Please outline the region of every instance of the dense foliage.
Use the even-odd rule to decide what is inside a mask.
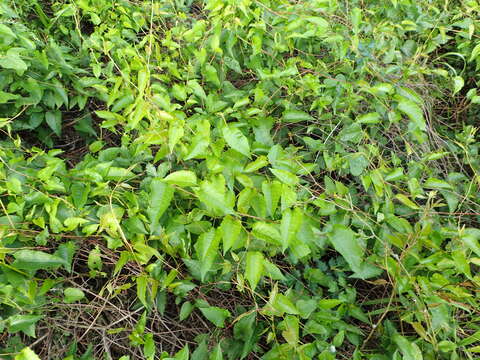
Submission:
[[[480,66],[480,6],[476,1],[406,0],[375,1],[371,0],[148,0],[4,0],[0,2],[0,254],[0,356],[4,359],[28,360],[147,359],[208,360],[233,359],[352,359],[393,360],[475,359],[480,351],[479,295],[480,227],[478,115],[477,71]]]

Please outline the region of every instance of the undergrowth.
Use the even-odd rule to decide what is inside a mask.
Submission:
[[[480,66],[480,6],[476,1],[346,0],[289,1],[285,0],[69,0],[51,1],[3,0],[0,5],[0,358],[20,360],[156,359],[199,360],[244,359],[360,359],[383,360],[475,359],[480,351],[479,297],[480,235],[478,107],[477,73]]]

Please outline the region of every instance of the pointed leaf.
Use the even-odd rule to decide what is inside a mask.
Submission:
[[[402,203],[406,206],[414,210],[419,210],[420,208],[420,207],[406,196],[402,194],[397,194],[395,197]]]
[[[298,315],[299,313],[298,309],[296,307],[290,299],[286,296],[280,293],[277,293],[272,304],[273,308],[282,313],[285,313],[294,315]]]
[[[163,179],[167,183],[184,187],[189,186],[193,186],[197,185],[197,178],[194,172],[186,170],[181,170],[179,171],[173,172]]]
[[[21,351],[15,356],[15,360],[41,360],[29,347],[25,348]]]
[[[342,225],[337,224],[333,226],[333,230],[330,234],[329,238],[336,251],[338,251],[344,258],[350,266],[351,269],[355,272],[360,271],[364,255],[364,250],[356,238],[356,234],[350,229]]]
[[[15,260],[12,265],[16,268],[23,270],[36,271],[42,269],[53,269],[57,268],[65,263],[64,259],[54,255],[45,252],[33,250],[19,250],[13,254]]]
[[[457,94],[464,86],[464,79],[460,76],[455,76],[453,79],[454,87],[453,91],[453,95]]]
[[[177,360],[189,360],[189,357],[190,353],[188,344],[187,343],[180,351],[176,353],[174,359]]]
[[[209,360],[223,360],[223,355],[220,343],[218,343],[213,350],[209,358]]]
[[[409,117],[410,119],[419,129],[424,131],[426,129],[426,125],[423,113],[423,111],[420,106],[411,100],[401,96],[398,105],[398,109]]]
[[[296,235],[301,225],[303,215],[299,209],[295,208],[293,211],[289,209],[285,210],[282,217],[280,229],[281,230],[282,248],[283,253],[288,247],[291,242]]]
[[[307,121],[314,120],[314,118],[306,112],[297,110],[288,110],[284,112],[283,117],[283,121],[286,122],[290,122],[294,123],[303,121]]]
[[[423,186],[426,188],[433,189],[443,189],[452,190],[452,186],[448,183],[442,180],[434,178],[428,178],[425,182]]]
[[[262,184],[262,191],[264,195],[267,212],[270,217],[274,216],[279,201],[282,193],[282,184],[276,180],[272,182],[264,181]]]
[[[15,51],[9,51],[8,50],[6,55],[0,57],[0,67],[4,68],[5,69],[11,69],[16,70],[19,75],[23,74],[26,69],[27,71],[28,65],[21,58],[19,54]],[[13,50],[14,48],[9,49]]]
[[[223,136],[228,145],[232,148],[245,156],[250,157],[250,146],[247,138],[239,129],[230,125],[223,128]]]
[[[211,268],[215,259],[216,258],[220,240],[220,232],[216,232],[214,228],[210,228],[210,230],[201,234],[198,239],[195,245],[196,253],[198,258],[200,262],[200,270],[202,282],[204,280],[206,275]]]
[[[223,245],[223,254],[225,255],[228,250],[232,247],[240,234],[242,226],[240,220],[232,218],[232,217],[227,215],[223,220],[220,226],[220,230],[222,235]]]
[[[470,62],[476,59],[480,53],[480,43],[478,43],[473,49],[471,55],[469,59],[469,63]]]
[[[200,308],[200,310],[205,317],[206,318],[210,321],[217,327],[222,328],[224,327],[224,323],[227,318],[231,316],[230,312],[228,310],[213,306],[212,307],[208,307]]]
[[[233,214],[233,209],[231,205],[227,203],[225,187],[225,181],[223,177],[219,177],[213,182],[207,181],[203,181],[200,186],[196,193],[201,202],[202,202],[214,211],[224,215]]]
[[[406,338],[398,334],[394,334],[392,337],[393,340],[396,344],[400,350],[403,356],[403,360],[423,360],[423,357],[421,351],[415,343],[411,342]]]
[[[282,182],[287,185],[294,186],[298,184],[299,180],[297,176],[293,174],[288,171],[280,169],[270,169],[273,174]]]
[[[246,270],[245,277],[249,283],[252,291],[254,291],[263,274],[264,261],[264,257],[262,253],[257,251],[248,251],[246,257]]]
[[[62,119],[61,112],[57,110],[55,111],[50,111],[46,112],[45,117],[46,122],[48,125],[53,131],[57,136],[60,136],[62,131]]]
[[[298,317],[290,315],[287,315],[282,323],[282,330],[283,328],[282,334],[283,338],[292,346],[296,346],[298,344],[299,338],[299,321]]]
[[[252,228],[252,234],[256,237],[260,239],[275,245],[282,245],[281,235],[278,229],[278,225],[264,222],[256,222]]]
[[[178,142],[184,135],[184,130],[183,126],[180,126],[176,123],[170,125],[168,133],[168,143],[170,152],[172,152]]]
[[[372,113],[368,113],[360,115],[357,119],[357,123],[362,124],[375,124],[380,122],[380,115],[376,112],[370,112]]]
[[[472,251],[478,256],[480,257],[480,247],[479,243],[480,237],[480,230],[478,229],[472,228],[468,228],[463,231],[463,232],[460,238],[461,241]]]
[[[174,188],[170,185],[165,183],[162,179],[158,178],[153,178],[150,187],[150,200],[149,205],[147,209],[147,213],[149,217],[150,223],[150,227],[152,233],[155,230],[161,217],[166,210],[169,206],[173,198]]]
[[[84,298],[85,296],[84,292],[80,289],[71,287],[64,289],[64,299],[65,303],[73,303],[80,300]]]

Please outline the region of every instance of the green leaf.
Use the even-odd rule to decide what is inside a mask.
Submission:
[[[213,180],[215,181],[203,181],[200,186],[196,193],[200,201],[202,202],[215,212],[224,215],[233,214],[233,204],[226,198],[225,183],[225,179],[220,175]]]
[[[80,289],[71,287],[64,289],[64,302],[67,303],[73,303],[78,301],[84,298],[85,296],[84,292]]]
[[[108,167],[108,168],[104,177],[105,180],[121,181],[132,177],[136,175],[131,171],[127,169],[119,167],[113,166]]]
[[[111,111],[114,112],[118,112],[122,110],[133,103],[134,101],[134,96],[131,94],[127,94],[129,95],[123,96],[115,102],[115,103],[112,107]]]
[[[283,118],[281,119],[285,122],[289,122],[294,123],[304,121],[310,121],[315,119],[312,116],[305,112],[297,110],[288,110],[283,113]]]
[[[150,223],[150,232],[153,233],[157,227],[159,221],[161,217],[166,210],[169,206],[173,198],[174,191],[173,187],[166,183],[160,178],[153,178],[150,187],[150,199],[149,204],[147,209],[147,213],[149,217]]]
[[[185,101],[187,98],[187,93],[184,85],[176,84],[174,84],[171,90],[172,94],[177,100],[181,101]]]
[[[106,120],[112,121],[116,123],[118,122],[119,123],[123,121],[124,121],[124,117],[120,115],[113,112],[103,110],[94,111],[96,112],[94,113],[100,118]]]
[[[278,229],[277,230],[277,225],[269,223],[263,222],[256,222],[252,227],[252,234],[256,237],[269,243],[276,245],[281,245],[282,243],[281,235]]]
[[[480,247],[479,243],[480,237],[480,230],[475,228],[468,228],[463,230],[460,237],[460,241],[463,243],[472,251],[478,256],[480,257]]]
[[[59,246],[53,255],[57,256],[62,259],[64,268],[70,273],[71,271],[73,257],[77,247],[73,241],[69,241],[60,245]]]
[[[283,330],[282,335],[286,342],[292,346],[297,346],[299,339],[299,320],[297,316],[287,315],[279,326]]]
[[[192,352],[191,360],[207,360],[208,358],[209,352],[210,354],[208,347],[208,340],[206,337],[202,337],[201,336],[202,340],[193,353]]]
[[[400,350],[403,356],[403,360],[423,360],[423,357],[421,351],[416,344],[411,342],[406,338],[398,334],[394,334],[392,337],[393,340],[396,344]]]
[[[414,210],[419,210],[420,208],[419,206],[412,201],[406,196],[402,194],[398,194],[394,196],[403,204],[408,207]]]
[[[141,275],[136,278],[137,292],[137,296],[141,303],[147,308],[148,308],[148,304],[146,298],[148,281],[148,277],[145,275]]]
[[[57,136],[61,136],[62,128],[62,119],[61,112],[57,110],[55,111],[50,111],[46,112],[45,117],[46,122],[48,125],[53,131]]]
[[[176,360],[189,360],[190,351],[189,350],[188,344],[187,344],[178,352],[176,354],[174,358]]]
[[[223,356],[222,349],[220,343],[218,343],[214,348],[209,358],[209,360],[223,360]]]
[[[414,102],[404,97],[400,96],[398,104],[398,109],[409,117],[411,121],[415,124],[418,129],[425,131],[426,129],[426,125],[422,108]]]
[[[205,317],[207,319],[211,322],[217,327],[222,328],[224,327],[225,320],[231,316],[230,312],[228,310],[213,306],[209,307],[205,307],[199,309]]]
[[[376,112],[372,112],[370,113],[364,114],[358,117],[357,119],[357,123],[362,124],[376,124],[380,122],[380,115]]]
[[[469,59],[469,63],[470,62],[476,59],[480,53],[480,43],[478,43],[473,49],[471,55]]]
[[[193,93],[196,96],[203,101],[207,100],[206,99],[206,94],[204,90],[199,83],[195,80],[192,80],[188,81],[187,85]]]
[[[351,20],[354,32],[354,33],[358,33],[361,21],[362,21],[362,11],[360,8],[356,7],[351,10]]]
[[[464,79],[460,76],[455,76],[453,79],[454,87],[453,91],[453,95],[457,94],[464,86]]]
[[[285,210],[282,217],[280,229],[281,233],[282,245],[282,251],[284,252],[288,247],[298,232],[303,220],[303,215],[301,211],[296,207],[293,211],[289,209]]]
[[[41,269],[45,270],[50,269],[54,269],[64,264],[64,259],[57,256],[40,251],[32,250],[19,250],[13,254],[15,260],[12,265],[18,269],[32,271],[34,272]]]
[[[264,181],[262,184],[262,191],[264,195],[267,212],[269,216],[273,218],[282,194],[282,184],[276,180],[272,182]]]
[[[232,125],[228,125],[223,128],[223,136],[228,145],[233,149],[246,156],[250,158],[250,146],[248,140],[244,134],[237,128],[233,127]]]
[[[175,147],[175,146],[184,135],[184,128],[176,123],[170,125],[168,132],[168,143],[170,152],[172,152]]]
[[[435,189],[440,189],[438,190],[445,189],[451,190],[453,189],[451,185],[444,181],[439,179],[434,178],[430,178],[426,180],[423,186],[426,188]]]
[[[316,16],[309,16],[305,18],[305,20],[315,25],[316,27],[316,31],[320,33],[321,34],[325,33],[328,29],[329,25],[328,21],[322,17]]]
[[[356,238],[356,234],[350,229],[340,224],[335,224],[330,234],[329,239],[335,250],[341,254],[350,266],[351,269],[355,272],[360,271],[364,255],[364,250]]]
[[[14,100],[18,98],[19,98],[19,96],[15,94],[8,93],[0,90],[0,104],[4,104],[10,101],[10,100]]]
[[[87,262],[88,268],[93,271],[94,270],[101,270],[103,266],[103,262],[101,258],[101,252],[98,245],[97,244],[94,248],[90,250]]]
[[[447,340],[443,340],[438,343],[438,347],[440,351],[445,352],[451,352],[456,350],[457,346],[455,343]]]
[[[350,173],[354,176],[360,176],[364,171],[370,164],[369,162],[362,153],[356,153],[348,157]]]
[[[254,348],[256,337],[255,339],[256,321],[256,312],[252,311],[251,313],[243,313],[238,321],[236,321],[233,330],[233,335],[236,340],[240,340],[244,343],[240,359],[244,359],[250,352]]]
[[[240,65],[238,61],[235,59],[225,55],[223,59],[226,66],[234,71],[239,74],[242,74],[242,70]]]
[[[7,26],[3,24],[0,24],[0,34],[4,40],[5,41],[9,37],[13,39],[16,39],[17,37],[13,31]]]
[[[224,218],[219,228],[222,236],[223,246],[223,254],[225,255],[228,250],[231,249],[235,242],[239,236],[241,231],[242,225],[240,220],[232,218],[232,217],[227,215]]]
[[[172,173],[168,175],[168,176],[164,178],[164,181],[170,184],[177,185],[182,187],[193,186],[197,185],[197,178],[194,172],[186,170],[181,170]]]
[[[139,95],[143,95],[145,89],[147,85],[149,79],[148,78],[149,75],[147,70],[145,68],[138,71],[138,83],[137,88]]]
[[[194,307],[192,303],[188,301],[187,301],[183,303],[181,307],[179,316],[179,320],[182,321],[188,318],[191,313],[194,309]]]
[[[204,75],[206,80],[211,83],[217,87],[220,87],[221,84],[217,73],[217,69],[213,66],[209,64],[206,64],[205,67]]]
[[[153,360],[156,352],[156,347],[155,342],[153,338],[153,333],[148,333],[144,335],[143,356],[148,360]]]
[[[15,360],[41,360],[29,347],[23,349],[15,356]]]
[[[270,169],[270,170],[279,180],[287,185],[294,186],[296,186],[299,182],[299,180],[297,176],[293,174],[288,171],[280,169]]]
[[[216,232],[215,228],[211,228],[208,232],[201,234],[195,244],[195,248],[198,259],[200,262],[200,266],[201,280],[204,281],[206,275],[211,268],[216,257],[217,257],[217,253],[221,236],[220,232]]]
[[[71,196],[73,200],[74,205],[78,208],[83,208],[83,206],[87,203],[88,197],[90,190],[90,184],[86,184],[78,182],[74,182],[71,187]]]
[[[21,331],[27,335],[31,337],[35,337],[35,324],[44,316],[40,315],[27,315],[15,314],[17,315],[10,316],[7,321],[8,325],[8,331],[11,333],[15,333]]]
[[[263,274],[264,264],[264,257],[262,253],[257,251],[248,251],[246,255],[246,264],[245,277],[249,283],[252,291],[254,291]]]
[[[257,159],[250,163],[245,166],[244,171],[244,172],[249,173],[255,172],[256,171],[268,165],[268,160],[266,156],[262,155],[257,158]]]
[[[18,75],[23,75],[24,71],[28,70],[28,65],[21,58],[17,51],[13,48],[12,48],[8,50],[6,55],[2,56],[0,56],[0,67],[2,67],[5,69],[11,69],[17,71]]]
[[[274,280],[283,281],[287,280],[286,279],[285,277],[277,266],[266,259],[264,259],[264,261],[265,275],[269,277]]]
[[[285,313],[293,315],[298,315],[299,313],[298,309],[296,307],[290,299],[286,296],[278,292],[275,296],[274,300],[272,303],[273,308],[282,313]]]
[[[296,302],[296,306],[300,313],[301,318],[306,319],[308,319],[312,313],[316,310],[317,310],[318,305],[318,301],[314,299],[304,300],[301,299]]]

